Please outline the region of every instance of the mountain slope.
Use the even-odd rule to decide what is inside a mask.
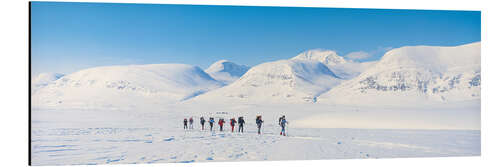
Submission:
[[[318,61],[326,65],[327,66],[334,66],[338,64],[343,64],[348,62],[342,57],[337,55],[336,51],[321,49],[313,49],[301,53],[294,57],[290,59],[293,60],[301,60]]]
[[[244,74],[248,71],[249,67],[244,65],[239,65],[235,63],[227,61],[228,60],[221,60],[214,63],[208,68],[204,71],[207,73],[213,78],[226,84],[229,84],[237,80]]]
[[[79,71],[63,77],[56,81],[42,88],[32,95],[33,103],[35,107],[85,107],[89,108],[106,107],[112,108],[118,106],[122,107],[156,103],[158,104],[173,103],[193,97],[215,88],[222,87],[221,83],[215,80],[198,67],[181,64],[154,64],[150,65],[111,66],[91,68]]]
[[[337,75],[344,80],[349,80],[358,76],[366,70],[374,66],[377,62],[378,61],[364,62],[357,62],[349,61],[347,62],[342,64],[338,64],[334,66],[329,67],[331,71],[335,73]]]
[[[231,84],[222,88],[212,91],[192,99],[194,101],[225,101],[229,100],[243,102],[280,102],[284,103],[293,102],[312,102],[316,101],[316,96],[328,90],[332,87],[340,83],[340,79],[323,64],[317,61],[295,60],[281,60],[279,61],[264,63],[253,67],[238,80]]]
[[[31,92],[33,93],[37,91],[39,89],[46,86],[52,82],[64,76],[64,74],[56,73],[42,73],[32,78],[31,83]]]
[[[335,51],[322,49],[313,49],[301,53],[294,57],[290,59],[295,60],[301,60],[318,61],[324,64],[333,72],[339,77],[344,80],[348,80],[353,78],[357,76],[367,69],[371,67],[376,63],[374,62],[363,62],[365,63],[355,62],[350,60],[346,60],[342,57],[338,55]]]
[[[364,105],[418,105],[424,102],[447,102],[480,99],[480,42],[453,47],[416,46],[394,49],[386,53],[383,57],[376,65],[355,78],[339,85],[328,92],[319,97],[319,102],[324,103],[334,103]]]

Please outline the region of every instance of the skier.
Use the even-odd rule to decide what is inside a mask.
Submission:
[[[186,118],[185,118],[183,122],[184,126],[184,130],[185,129],[189,128],[187,126],[187,122],[188,122]]]
[[[231,118],[233,119],[230,119],[230,123],[232,130],[231,128],[231,132],[234,132],[234,127],[236,123],[237,123],[235,118]]]
[[[205,121],[204,117],[201,117],[200,120],[200,122],[202,126],[202,130],[204,130],[204,125]]]
[[[193,129],[193,123],[194,121],[192,117],[190,117],[189,122],[190,129]]]
[[[225,122],[223,118],[219,118],[219,119],[218,123],[220,127],[220,131],[223,131],[223,126]]]
[[[261,130],[262,124],[264,121],[262,120],[262,116],[260,115],[258,115],[256,119],[256,122],[258,130],[258,134],[261,134]]]
[[[212,131],[214,122],[215,122],[213,117],[210,117],[209,120],[210,127],[210,131]]]
[[[239,117],[238,120],[239,128],[238,132],[244,133],[243,132],[243,126],[245,122],[243,118],[244,117]]]
[[[279,126],[281,126],[281,122],[283,118],[283,116],[281,117],[279,117],[279,121],[278,122]]]
[[[285,127],[288,122],[286,121],[285,116],[282,116],[282,118],[280,124],[282,129],[280,133],[280,135],[286,136],[285,131]]]

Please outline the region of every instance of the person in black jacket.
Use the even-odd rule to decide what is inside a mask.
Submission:
[[[201,117],[200,120],[200,122],[202,126],[202,130],[204,130],[204,125],[205,121],[204,117]]]
[[[264,121],[262,120],[262,116],[259,115],[258,117],[257,115],[256,122],[258,130],[258,134],[261,134],[261,130],[262,124]]]
[[[184,124],[184,129],[188,129],[187,123],[188,121],[186,117],[183,122]]]
[[[245,123],[244,119],[242,118],[244,117],[239,117],[238,120],[239,128],[238,132],[244,133],[243,132],[243,126]]]

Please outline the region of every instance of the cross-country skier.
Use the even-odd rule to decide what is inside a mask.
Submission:
[[[282,118],[280,124],[282,129],[280,133],[280,135],[286,136],[285,131],[285,127],[288,122],[286,121],[285,116],[282,116]]]
[[[220,127],[220,131],[223,131],[223,126],[225,122],[223,118],[219,118],[219,119],[218,123]]]
[[[189,122],[190,129],[193,129],[193,123],[194,121],[192,117],[190,117]]]
[[[243,126],[245,123],[244,119],[242,118],[244,117],[239,117],[238,120],[239,128],[238,132],[244,133],[243,132]]]
[[[210,131],[212,131],[214,122],[215,122],[213,117],[210,117],[209,119]]]
[[[263,122],[262,117],[260,114],[258,117],[257,115],[256,122],[258,130],[258,134],[261,134],[261,128],[262,124],[264,121]]]
[[[279,121],[278,122],[279,126],[281,126],[281,122],[283,118],[283,116],[281,117],[279,117]]]
[[[201,117],[200,120],[200,122],[202,126],[202,130],[204,130],[204,125],[205,121],[204,117]]]
[[[184,128],[185,129],[187,129],[188,128],[187,123],[188,122],[186,117],[183,122]]]
[[[232,132],[234,132],[234,127],[236,123],[237,123],[235,118],[231,118],[233,119],[230,119],[231,131]]]

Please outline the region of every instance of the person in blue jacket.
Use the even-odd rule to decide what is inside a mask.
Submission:
[[[215,121],[213,117],[210,117],[209,120],[210,127],[210,131],[212,131],[213,127],[213,125]]]
[[[280,135],[286,136],[285,131],[285,127],[288,122],[286,121],[285,116],[282,116],[281,120],[280,125],[282,129],[280,133]]]
[[[258,117],[257,115],[256,122],[258,130],[258,134],[261,134],[261,128],[264,121],[262,120],[262,116],[259,115]]]

